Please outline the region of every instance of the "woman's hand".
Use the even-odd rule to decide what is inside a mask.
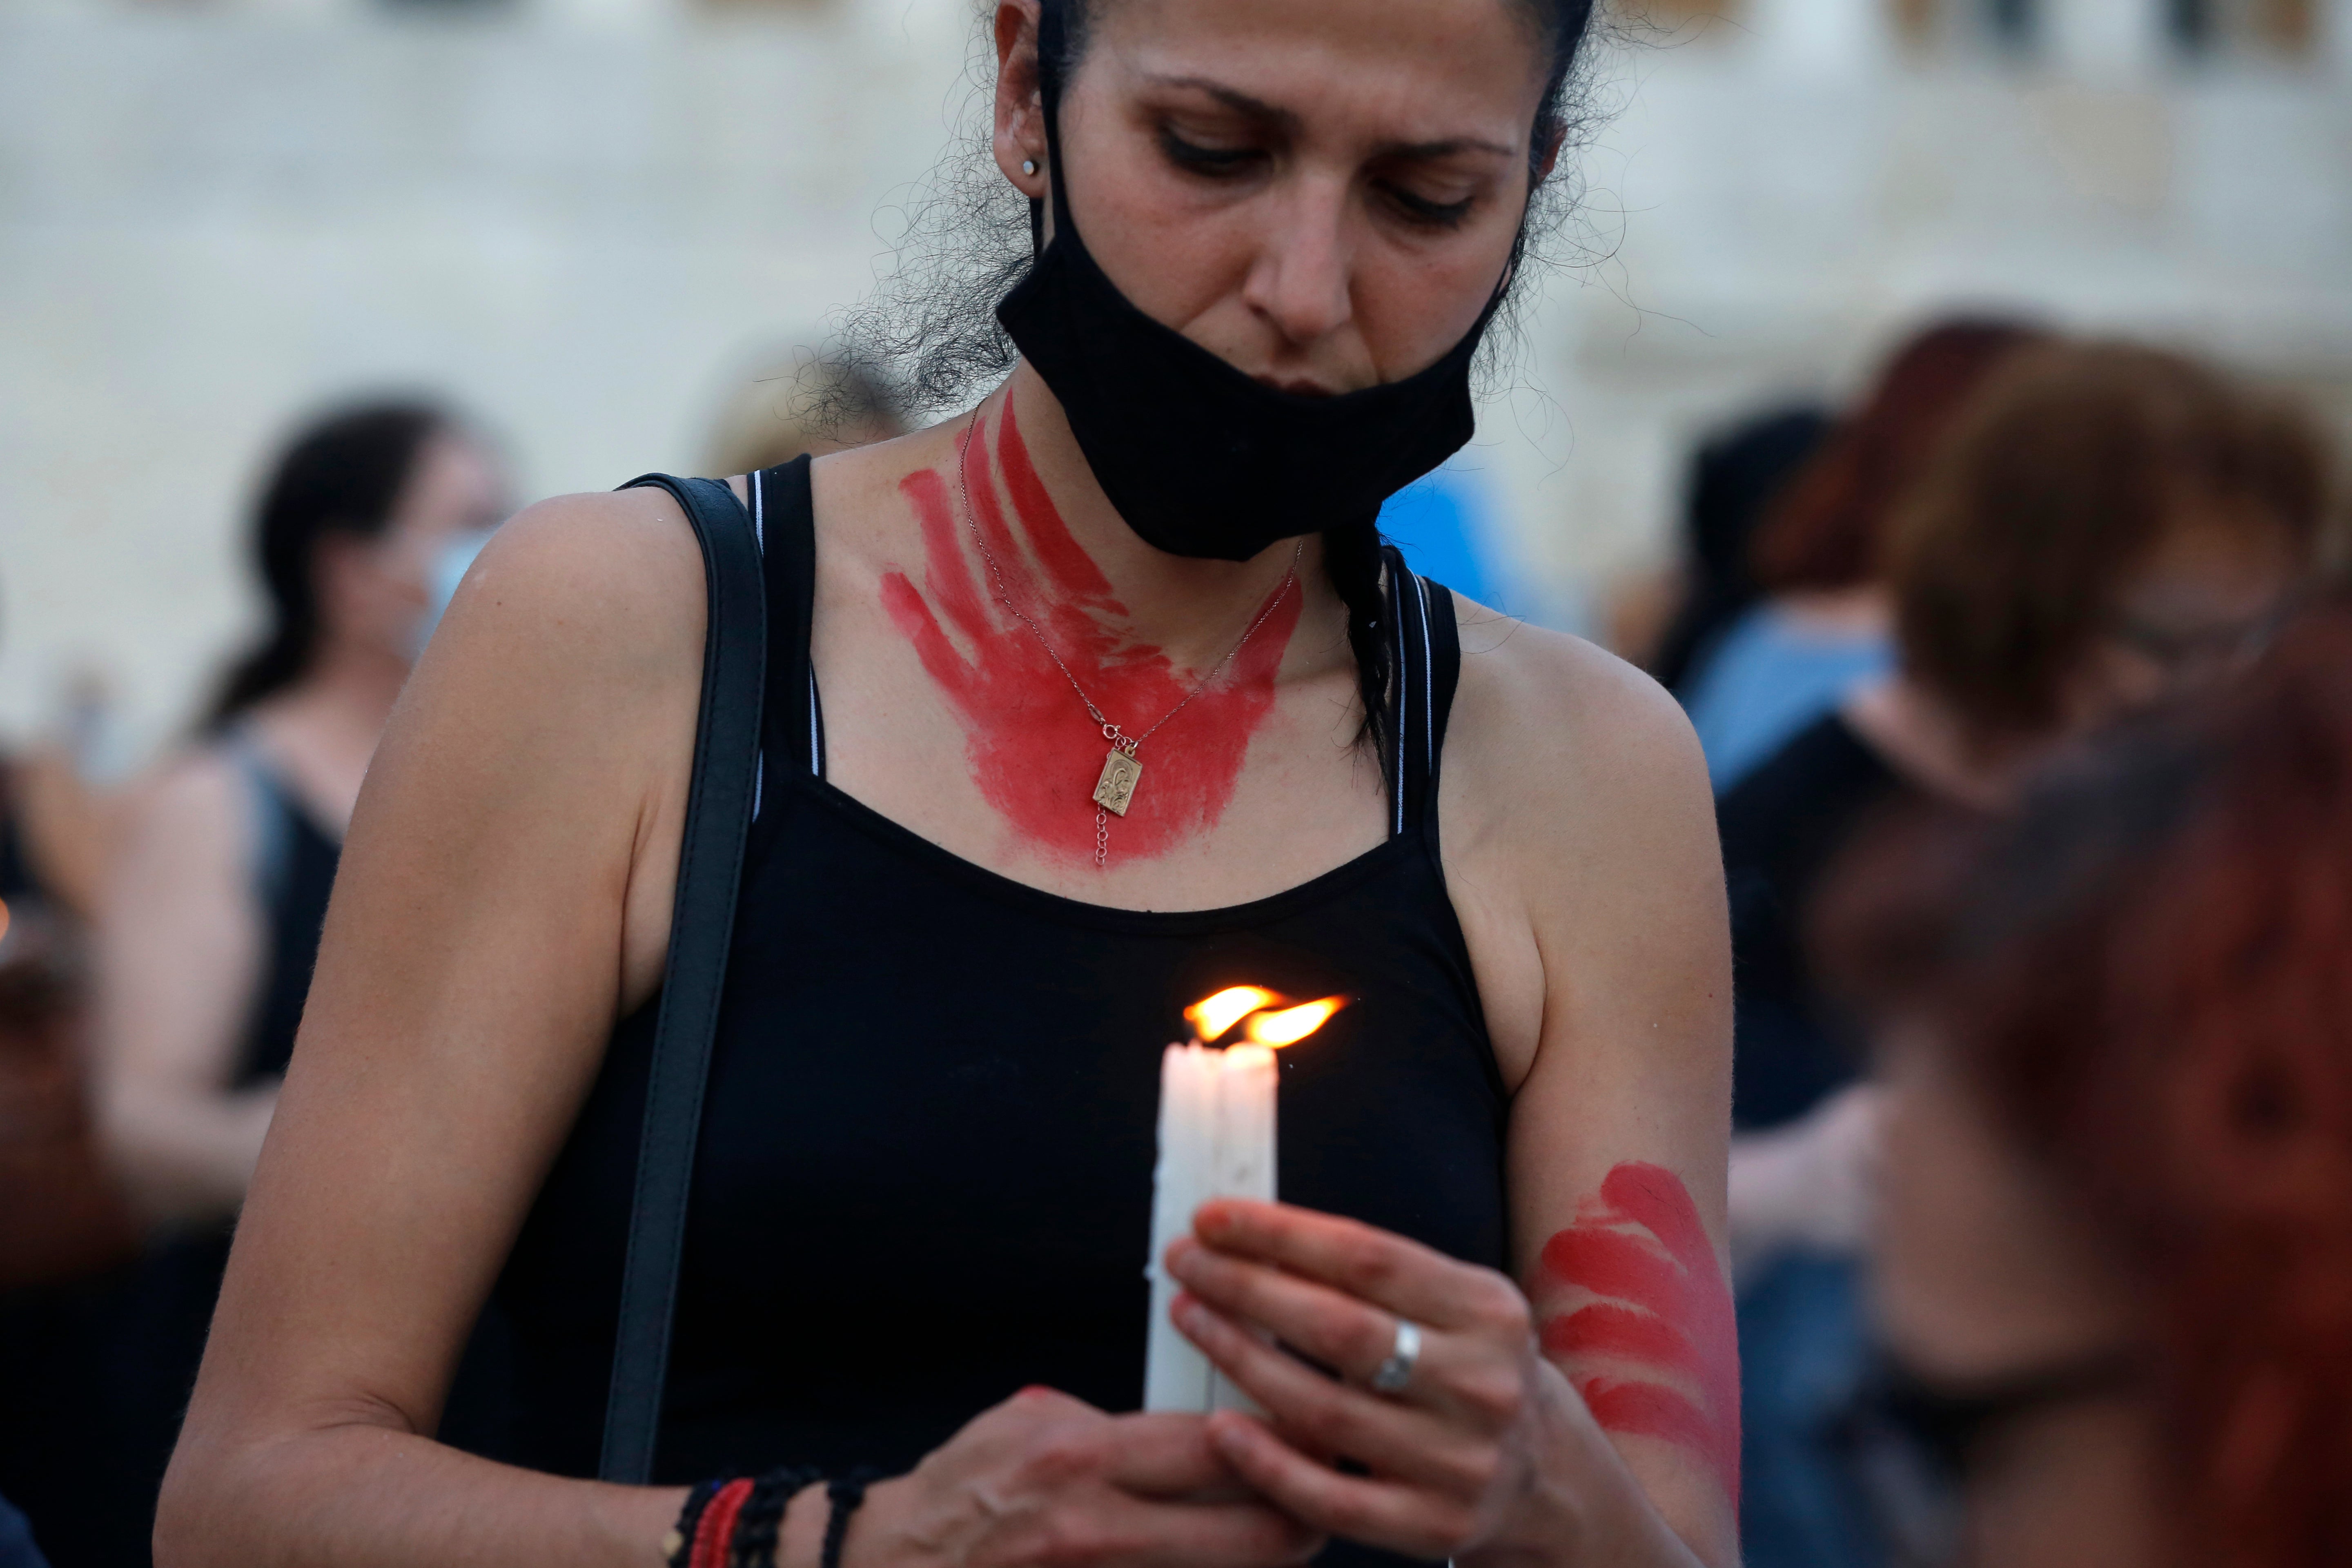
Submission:
[[[1228,1412],[1209,1418],[1210,1441],[1250,1488],[1318,1530],[1423,1559],[1556,1562],[1580,1560],[1579,1544],[1634,1484],[1569,1382],[1541,1356],[1528,1302],[1508,1278],[1360,1224],[1282,1205],[1221,1200],[1199,1210],[1195,1236],[1171,1246],[1167,1262],[1186,1289],[1172,1309],[1176,1321],[1231,1380],[1267,1411],[1265,1422]],[[1400,1319],[1420,1330],[1420,1351],[1403,1387],[1387,1395],[1368,1386],[1397,1347]],[[1336,1382],[1298,1357],[1336,1371]]]
[[[1322,1534],[1252,1496],[1212,1446],[1201,1417],[1168,1415],[1109,1415],[1062,1393],[1033,1387],[979,1415],[905,1478],[874,1487],[846,1541],[850,1568],[1079,1568],[1116,1564],[1151,1568],[1255,1568],[1304,1562],[1323,1545]]]

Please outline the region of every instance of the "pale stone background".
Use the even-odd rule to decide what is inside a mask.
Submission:
[[[815,338],[827,308],[858,294],[887,246],[894,199],[929,167],[966,100],[967,0],[0,0],[0,735],[20,738],[52,721],[71,671],[101,671],[120,700],[101,766],[123,767],[174,731],[252,614],[239,545],[254,468],[297,412],[352,389],[416,385],[447,391],[507,438],[526,494],[607,486],[649,467],[695,468],[713,414],[767,351]],[[1847,390],[1894,334],[1944,306],[1999,304],[2203,347],[2352,413],[2352,0],[2210,0],[2215,37],[2189,52],[2166,34],[2169,0],[2046,0],[2036,43],[1997,47],[1981,0],[1749,0],[1720,22],[1685,21],[1688,2],[1604,61],[1600,92],[1612,117],[1584,153],[1586,260],[1555,278],[1513,391],[1493,402],[1470,462],[1489,471],[1543,617],[1585,626],[1612,584],[1667,552],[1687,447],[1711,423],[1780,394]]]

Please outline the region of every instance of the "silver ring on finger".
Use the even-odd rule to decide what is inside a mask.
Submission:
[[[1388,1356],[1371,1376],[1370,1385],[1375,1392],[1390,1395],[1401,1394],[1407,1389],[1421,1353],[1423,1336],[1420,1327],[1409,1320],[1398,1318],[1392,1347]]]

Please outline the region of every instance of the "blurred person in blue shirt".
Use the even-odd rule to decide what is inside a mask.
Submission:
[[[1769,507],[1748,543],[1748,563],[1760,600],[1744,610],[1694,656],[1691,671],[1675,684],[1700,739],[1718,795],[1856,687],[1887,673],[1893,663],[1885,594],[1879,584],[1881,546],[1891,520],[1972,394],[2008,356],[2037,337],[2024,327],[1998,321],[1953,320],[1916,334],[1894,355],[1864,403],[1838,426]]]

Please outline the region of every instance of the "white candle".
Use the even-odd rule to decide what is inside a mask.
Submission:
[[[1171,1320],[1170,1306],[1181,1288],[1163,1266],[1166,1249],[1176,1239],[1192,1232],[1196,1208],[1212,1198],[1236,1197],[1272,1201],[1276,1198],[1276,1065],[1274,1051],[1258,1044],[1211,1050],[1196,1043],[1168,1046],[1163,1057],[1150,1251],[1146,1272],[1151,1284],[1144,1409],[1202,1414],[1219,1408],[1255,1410],[1255,1405],[1233,1387]]]

